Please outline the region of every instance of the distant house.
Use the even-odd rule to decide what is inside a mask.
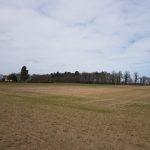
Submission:
[[[7,82],[13,82],[13,80],[8,79],[8,76],[3,76],[4,81]]]
[[[5,82],[13,82],[13,80],[11,80],[5,79]]]

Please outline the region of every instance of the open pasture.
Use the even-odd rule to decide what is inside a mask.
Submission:
[[[150,150],[150,86],[125,86],[77,84],[29,84],[17,83],[19,84],[11,83],[1,83],[0,86],[0,150]]]

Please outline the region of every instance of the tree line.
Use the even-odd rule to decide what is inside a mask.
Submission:
[[[79,71],[73,72],[75,73],[67,72],[62,73],[58,72],[49,74],[37,74],[29,75],[28,71],[26,67],[27,66],[23,66],[19,74],[16,74],[14,73],[7,76],[7,81],[21,82],[38,83],[55,83],[59,82],[66,83],[84,83],[103,84],[126,85],[133,85],[131,84],[140,85],[150,85],[150,78],[145,76],[138,76],[140,75],[136,72],[131,76],[130,72],[126,71],[124,73],[121,71],[118,72],[114,71],[110,73],[105,71],[99,72],[94,72],[90,73],[86,72],[80,73]],[[4,82],[4,79],[3,80]]]

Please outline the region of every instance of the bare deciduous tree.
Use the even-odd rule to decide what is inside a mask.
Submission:
[[[134,84],[137,84],[137,82],[139,78],[139,76],[137,72],[135,72],[134,75]]]
[[[126,71],[125,70],[124,79],[124,83],[127,84],[128,84],[129,80],[130,82],[131,77],[130,76],[130,72]]]

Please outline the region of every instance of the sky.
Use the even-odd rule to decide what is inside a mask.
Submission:
[[[7,74],[15,72],[20,72],[22,66],[26,66],[30,74],[38,73],[41,74],[56,72],[63,72],[68,71],[73,72],[77,70],[83,72],[107,71],[109,72],[122,70],[123,71],[138,72],[142,75],[150,76],[150,0],[73,0],[0,0],[0,74]]]

